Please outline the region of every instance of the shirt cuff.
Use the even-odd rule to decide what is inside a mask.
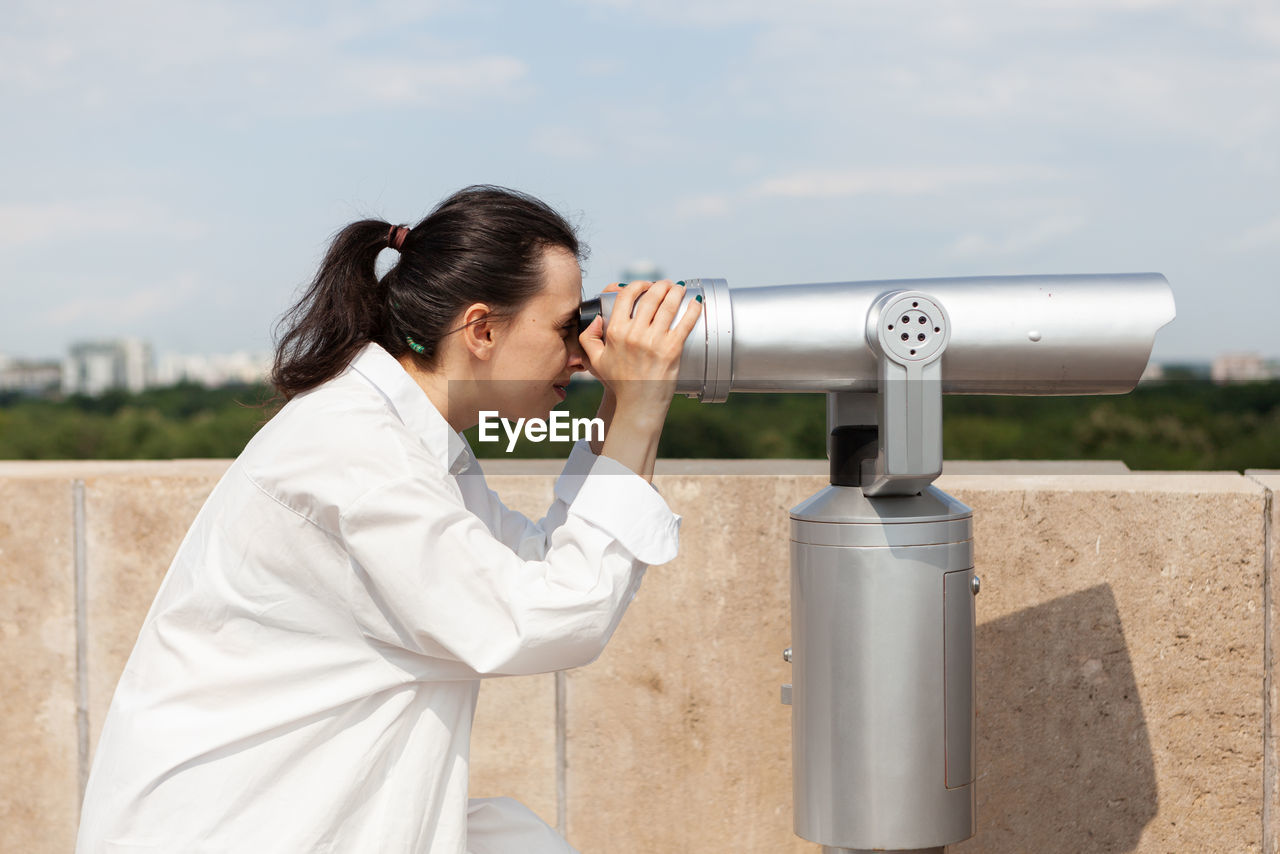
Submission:
[[[584,478],[570,507],[571,512],[596,526],[615,539],[638,560],[649,565],[659,565],[674,559],[678,550],[678,532],[682,518],[672,512],[662,497],[647,482],[621,463],[608,457],[593,455],[589,475]]]
[[[561,473],[554,486],[554,496],[568,505],[572,504],[580,490],[598,457],[591,451],[589,441],[581,440],[575,443]]]

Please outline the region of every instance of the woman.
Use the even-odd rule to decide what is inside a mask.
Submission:
[[[547,672],[586,664],[599,655],[639,584],[643,568],[675,557],[679,521],[649,484],[683,342],[701,309],[694,303],[673,328],[684,289],[670,282],[635,282],[620,291],[606,344],[599,319],[577,336],[581,247],[567,222],[535,198],[495,187],[471,187],[453,195],[412,229],[376,221],[357,222],[338,233],[311,287],[286,318],[272,379],[288,402],[256,436],[213,491],[180,548],[145,621],[106,718],[85,799],[77,851],[81,852],[559,852],[573,851],[551,828],[513,800],[467,800],[469,735],[481,677]],[[536,524],[501,505],[460,434],[488,409],[510,418],[547,415],[574,372],[590,368],[606,385],[600,415],[607,425],[602,447],[574,447],[547,516]],[[379,281],[374,262],[386,247],[399,253],[398,261]]]

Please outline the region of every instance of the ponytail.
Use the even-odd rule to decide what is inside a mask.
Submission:
[[[340,374],[363,346],[374,341],[396,357],[409,353],[426,369],[436,365],[439,343],[468,304],[484,301],[498,313],[514,311],[544,286],[543,263],[546,248],[562,248],[581,262],[585,252],[571,226],[544,202],[510,189],[477,184],[448,197],[414,228],[395,227],[379,220],[363,220],[347,226],[335,236],[311,286],[281,319],[271,381],[286,401]],[[379,280],[375,269],[379,253],[390,246],[400,251],[399,261]]]
[[[340,373],[382,324],[385,310],[375,266],[379,253],[388,246],[389,223],[375,220],[361,220],[342,229],[333,240],[316,276],[307,291],[282,319],[279,326],[286,329],[278,343],[271,377],[273,383],[286,400]]]

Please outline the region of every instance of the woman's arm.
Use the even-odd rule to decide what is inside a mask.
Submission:
[[[362,631],[373,640],[442,662],[459,662],[475,675],[521,675],[585,665],[599,655],[638,587],[645,564],[663,564],[677,554],[679,520],[651,487],[613,460],[598,457],[540,560],[526,560],[496,538],[481,519],[466,508],[442,477],[405,477],[372,489],[340,515],[339,534],[354,565],[351,609]],[[440,670],[425,662],[428,672]]]
[[[544,515],[536,521],[522,513],[506,506],[499,495],[485,484],[485,492],[479,505],[469,501],[467,506],[483,517],[497,538],[526,560],[536,560],[544,557],[554,531],[566,520],[569,507],[575,499],[596,461],[598,454],[586,440],[575,443],[561,473],[554,484],[552,503]],[[463,482],[464,490],[471,485]]]
[[[607,384],[604,388],[602,398],[596,414],[604,426],[603,435],[598,439],[593,436],[589,444],[590,449],[595,455],[603,454],[604,436],[607,436],[616,410],[616,398]]]
[[[649,481],[652,477],[661,432],[672,397],[684,342],[697,321],[702,308],[700,300],[691,304],[679,321],[672,327],[684,296],[684,287],[666,280],[654,282],[635,281],[619,292],[611,316],[607,342],[603,335],[603,319],[597,318],[579,337],[591,367],[615,398],[601,452]]]

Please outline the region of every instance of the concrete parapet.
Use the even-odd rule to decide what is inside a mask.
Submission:
[[[957,851],[1261,851],[1264,612],[1264,489],[1237,474],[1136,474],[1128,476],[1009,478],[998,484],[985,477],[957,478],[941,485],[975,508],[975,561],[985,585],[978,601],[980,835]]]
[[[1280,680],[1275,670],[1275,657],[1280,647],[1280,587],[1274,582],[1273,573],[1280,565],[1280,501],[1275,500],[1280,491],[1280,470],[1249,470],[1244,473],[1267,489],[1268,519],[1266,550],[1266,651],[1264,659],[1264,691],[1268,712],[1264,725],[1264,790],[1263,805],[1264,827],[1264,851],[1270,854],[1280,851]]]
[[[71,481],[36,476],[20,480],[0,478],[0,670],[3,674],[3,690],[0,694],[0,851],[64,852],[73,847],[80,798],[76,602],[76,557],[73,531],[74,499]]]
[[[957,852],[1224,850],[1262,850],[1263,489],[1238,475],[978,476],[951,477],[939,483],[975,509],[975,561],[985,584],[978,600],[979,834]],[[824,485],[823,478],[704,477],[659,479],[660,488],[685,519],[681,556],[670,565],[651,570],[644,589],[600,663],[569,675],[567,780],[570,840],[588,851],[817,851],[790,836],[789,713],[778,701],[778,684],[790,680],[780,652],[787,644],[787,509]]]
[[[1280,854],[1277,844],[1277,729],[1280,695],[1271,676],[1277,597],[1269,577],[1277,562],[1280,472],[1216,473],[981,474],[955,466],[938,483],[975,510],[975,564],[984,584],[978,600],[978,836],[953,851],[1253,851]],[[791,833],[790,719],[777,693],[790,674],[780,652],[789,642],[788,510],[826,483],[810,466],[727,475],[668,468],[656,485],[683,519],[681,556],[649,571],[636,601],[600,661],[567,674],[485,682],[473,747],[473,794],[519,797],[586,852],[819,851]],[[0,850],[67,851],[73,840],[80,781],[110,696],[154,591],[186,528],[227,463],[0,463],[0,660],[6,672],[0,722]],[[494,474],[489,482],[512,507],[537,515],[550,497],[551,474]]]
[[[825,483],[821,477],[666,476],[655,482],[672,507],[683,516],[680,555],[674,562],[649,570],[638,598],[599,662],[568,674],[567,730],[567,838],[584,852],[766,852],[814,850],[792,834],[789,709],[780,703],[780,685],[789,680],[782,652],[789,642],[788,508]]]
[[[159,585],[190,524],[228,464],[224,462],[196,463],[175,463],[164,473],[137,472],[126,469],[112,473],[93,473],[85,478],[85,525],[83,535],[87,559],[86,598],[87,647],[90,751],[94,750],[113,693]]]

